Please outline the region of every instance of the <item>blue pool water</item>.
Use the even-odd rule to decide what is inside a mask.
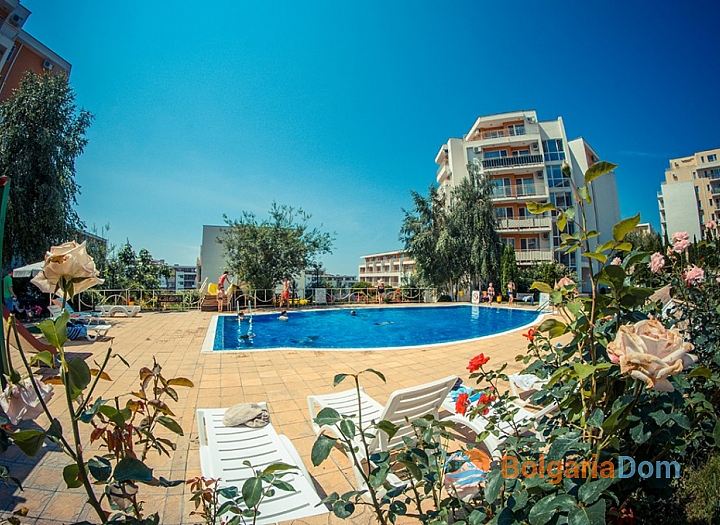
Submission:
[[[459,305],[455,306],[429,307],[358,308],[354,317],[349,309],[288,312],[288,321],[278,320],[278,314],[262,314],[253,316],[252,337],[247,337],[249,329],[249,320],[247,316],[238,326],[237,316],[218,316],[213,346],[213,351],[283,348],[357,349],[417,346],[460,341],[503,332],[533,323],[538,317],[538,312],[526,310]]]

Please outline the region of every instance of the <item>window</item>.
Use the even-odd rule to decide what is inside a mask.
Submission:
[[[521,179],[516,179],[516,188],[518,196],[533,195],[535,194],[535,187],[532,178],[525,178]]]
[[[677,182],[678,178],[676,174],[672,174],[672,177],[675,182],[676,180]]]
[[[509,135],[513,136],[516,135],[524,135],[525,133],[525,128],[524,124],[515,124],[513,125],[509,125],[508,127],[508,131]]]
[[[507,157],[507,151],[505,150],[497,150],[495,151],[487,151],[483,152],[483,159],[491,159],[496,158]]]
[[[544,157],[546,162],[551,161],[565,160],[565,156],[563,143],[562,139],[551,139],[542,141],[543,143],[543,148],[545,152]]]
[[[561,165],[557,164],[547,166],[547,174],[548,186],[552,188],[570,187],[570,180],[562,175],[562,170]]]
[[[513,218],[514,216],[514,209],[511,207],[496,207],[495,209],[495,213],[496,217],[500,219]]]
[[[538,249],[538,239],[534,237],[530,238],[520,238],[520,250],[533,250]]]
[[[530,154],[530,150],[528,149],[526,150],[517,150],[512,152],[512,156],[514,157],[525,156],[529,156]]]
[[[572,206],[572,200],[570,192],[555,192],[550,194],[550,198],[551,202],[559,209],[566,209]]]
[[[710,154],[712,155],[708,155],[708,162],[713,162],[717,161],[717,155],[715,154]]]
[[[504,244],[512,247],[515,248],[515,239],[513,238],[502,238],[501,240]]]

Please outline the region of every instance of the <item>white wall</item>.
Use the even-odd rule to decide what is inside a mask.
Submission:
[[[198,279],[200,283],[207,277],[209,283],[217,282],[221,274],[228,269],[224,254],[224,247],[216,241],[222,236],[227,227],[223,226],[214,226],[204,225],[200,255],[201,259],[201,274]]]
[[[687,232],[691,238],[701,239],[702,232],[699,217],[697,210],[697,200],[693,181],[688,181],[661,185],[661,191],[663,195],[667,228],[667,232],[669,239],[676,232]]]

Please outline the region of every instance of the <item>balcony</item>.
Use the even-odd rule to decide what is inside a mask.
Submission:
[[[502,185],[492,187],[491,194],[493,199],[511,199],[547,196],[546,188],[544,184],[523,184],[519,185],[515,185]]]
[[[535,155],[528,155],[496,158],[486,159],[481,162],[484,169],[494,169],[523,166],[538,164],[543,164],[543,156],[539,154]]]
[[[714,184],[710,187],[712,188],[711,192],[714,198],[715,197],[720,196],[720,184]]]
[[[544,250],[537,249],[535,250],[517,250],[515,253],[517,263],[527,264],[531,264],[536,262],[540,262],[544,263],[553,261],[553,253],[550,249]]]
[[[440,184],[449,179],[451,175],[451,170],[450,172],[449,164],[445,163],[438,168],[437,173],[437,183]]]
[[[510,231],[550,230],[552,225],[551,218],[549,217],[525,217],[521,218],[502,218],[498,219],[498,229],[505,232]]]

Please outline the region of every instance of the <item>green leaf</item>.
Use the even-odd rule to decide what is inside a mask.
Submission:
[[[52,354],[48,351],[42,351],[37,354],[33,355],[30,360],[30,365],[34,366],[38,361],[50,367],[54,367],[54,359]]]
[[[592,199],[591,197],[587,186],[584,185],[577,188],[578,195],[589,204],[592,204]]]
[[[89,384],[92,378],[89,367],[81,357],[75,357],[68,362],[68,375],[64,378],[66,386],[70,389],[72,399],[76,399]]]
[[[595,252],[588,252],[580,254],[585,257],[595,259],[599,261],[604,264],[607,260],[608,256],[604,254]]]
[[[126,421],[120,411],[113,407],[109,405],[102,405],[98,407],[98,412],[106,417],[110,420],[117,426],[124,429]]]
[[[327,407],[320,410],[320,411],[314,419],[315,423],[320,426],[331,426],[337,423],[343,419],[338,412],[334,408]]]
[[[351,419],[347,418],[340,421],[339,425],[342,435],[346,438],[350,439],[354,438],[356,431],[356,427],[354,423]]]
[[[697,367],[690,371],[686,376],[686,378],[698,377],[698,376],[706,378],[711,378],[712,372],[708,368],[704,367]]]
[[[613,238],[619,242],[623,240],[627,234],[635,228],[639,224],[641,217],[639,213],[636,216],[622,220],[613,227]]]
[[[608,363],[603,363],[596,365],[588,365],[580,363],[574,363],[574,370],[578,375],[578,379],[582,381],[582,380],[591,375],[597,370],[609,368],[612,365]]]
[[[333,382],[333,386],[337,386],[349,375],[345,373],[340,373],[342,374],[335,374]]]
[[[261,476],[266,476],[273,473],[282,471],[297,470],[297,467],[284,463],[278,462],[280,463],[274,463],[269,465],[262,471]]]
[[[527,207],[528,211],[532,214],[541,214],[547,211],[552,211],[556,210],[556,206],[551,202],[538,203],[536,202],[528,202]]]
[[[540,291],[538,292],[547,293],[552,293],[552,288],[547,284],[543,282],[536,281],[534,282],[533,282],[530,288],[533,289]]]
[[[36,327],[40,329],[43,335],[50,345],[58,349],[62,348],[67,340],[67,324],[70,319],[70,313],[64,308],[61,313],[55,321],[51,319],[46,319],[40,323],[36,323]]]
[[[623,405],[610,415],[605,421],[602,426],[602,428],[606,434],[612,433],[618,420],[623,413],[627,410],[630,405],[628,404]]]
[[[151,469],[138,459],[130,457],[125,457],[119,461],[115,468],[114,475],[114,480],[119,483],[130,480],[132,481],[151,482],[153,478]]]
[[[620,251],[631,252],[633,249],[632,244],[628,242],[621,242],[616,246],[616,250]]]
[[[613,483],[614,479],[612,478],[600,478],[596,481],[592,481],[588,477],[588,481],[579,487],[578,496],[579,500],[588,505],[592,505],[607,488]]]
[[[178,435],[183,436],[184,434],[182,427],[173,419],[167,416],[162,415],[157,418],[156,421]]]
[[[241,491],[244,504],[251,508],[256,506],[259,502],[262,496],[262,482],[257,476],[246,480],[243,484]]]
[[[556,513],[556,508],[555,501],[556,495],[552,494],[541,498],[530,510],[528,517],[531,525],[543,525],[549,521]]]
[[[504,480],[501,469],[494,469],[496,470],[491,470],[487,477],[487,481],[485,486],[484,493],[485,498],[488,503],[493,503],[497,498],[504,484]]]
[[[83,484],[79,477],[79,467],[75,462],[66,466],[63,470],[63,478],[68,488],[80,488]]]
[[[599,177],[614,170],[617,166],[617,165],[604,161],[599,161],[592,165],[588,169],[585,173],[585,184],[587,184]]]
[[[570,450],[578,450],[580,443],[579,434],[576,432],[569,432],[555,438],[551,445],[547,455],[547,461],[557,461],[563,459]]]
[[[537,327],[537,331],[542,332],[547,332],[550,338],[558,337],[564,334],[567,330],[567,326],[563,323],[555,319],[547,319]]]
[[[57,418],[53,418],[51,423],[46,433],[49,438],[61,439],[62,435],[62,431],[63,432],[61,424]]]
[[[337,439],[328,436],[324,434],[320,434],[314,444],[311,453],[311,461],[314,466],[319,466],[329,455],[332,449],[337,442]]]
[[[604,420],[604,413],[600,408],[596,408],[589,419],[587,420],[587,424],[593,427],[597,428],[601,428]]]
[[[382,420],[376,424],[378,429],[384,432],[388,435],[388,439],[392,439],[399,429],[400,427],[387,420]]]
[[[606,514],[606,507],[604,499],[599,501],[590,507],[576,507],[575,509],[571,510],[568,516],[568,525],[589,525],[604,524],[606,521],[605,512]]]
[[[615,242],[614,240],[610,240],[595,248],[595,252],[597,253],[602,252],[609,249],[614,247],[615,246]]]
[[[28,456],[33,457],[37,455],[41,449],[46,436],[45,432],[38,430],[22,430],[9,434],[15,444]]]
[[[565,213],[561,211],[559,211],[557,216],[556,223],[559,231],[564,231],[567,225],[567,221],[568,219]]]
[[[398,459],[398,463],[402,464],[410,473],[416,480],[422,479],[422,471],[419,466],[410,460]]]
[[[622,289],[626,275],[625,271],[620,265],[607,265],[598,273],[598,282],[609,285],[617,292]]]
[[[385,383],[386,383],[386,379],[384,375],[382,373],[371,368],[364,369],[361,373],[369,372],[374,374],[378,377]]]
[[[90,459],[87,463],[89,471],[94,478],[101,482],[106,482],[109,480],[112,473],[112,464],[105,458],[97,456]]]
[[[333,513],[338,517],[342,519],[346,519],[350,517],[354,512],[355,506],[352,502],[348,501],[338,500],[333,505]]]

